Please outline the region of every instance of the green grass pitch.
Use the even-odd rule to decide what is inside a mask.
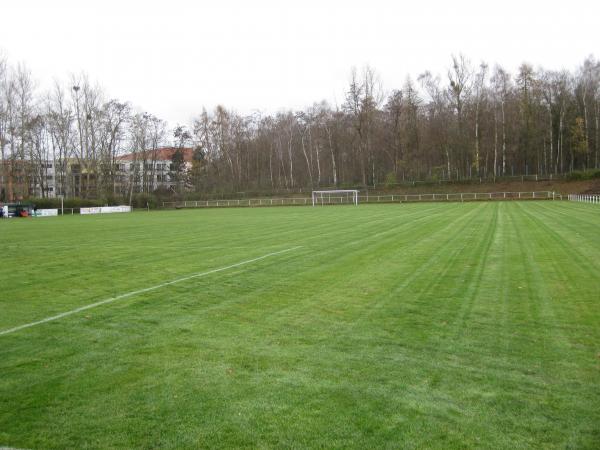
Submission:
[[[27,448],[273,448],[600,448],[600,207],[564,202],[498,202],[279,208],[189,210],[95,216],[5,220],[0,223],[0,332],[111,298],[220,268],[233,267],[144,291],[49,322],[0,335],[0,446]],[[294,250],[256,259],[286,249]]]

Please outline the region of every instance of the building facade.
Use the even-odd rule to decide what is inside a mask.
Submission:
[[[83,197],[94,198],[107,193],[118,195],[126,195],[131,192],[136,193],[144,192],[151,193],[159,189],[172,190],[186,188],[186,176],[192,166],[193,150],[189,148],[162,147],[157,149],[119,155],[111,165],[104,165],[98,162],[87,164],[74,158],[62,161],[48,160],[40,162],[25,160],[12,161],[8,160],[0,162],[0,200],[5,202],[22,200],[31,197],[44,197],[53,198],[61,195],[67,197]]]

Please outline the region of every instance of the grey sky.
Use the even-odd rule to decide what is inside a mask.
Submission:
[[[512,71],[523,61],[553,69],[575,69],[588,54],[599,53],[599,35],[600,2],[575,0],[563,1],[415,1],[280,1],[113,1],[21,0],[2,4],[3,25],[0,29],[0,50],[14,63],[22,61],[29,65],[42,90],[56,78],[67,81],[71,73],[85,72],[104,87],[110,96],[129,101],[135,106],[174,123],[187,123],[205,106],[210,109],[219,103],[243,113],[258,109],[269,113],[284,108],[301,108],[323,99],[341,103],[351,67],[369,64],[375,68],[387,90],[401,86],[407,75],[416,76],[427,68],[435,73],[446,73],[451,54],[464,53],[476,65],[482,58],[492,66],[497,61]]]

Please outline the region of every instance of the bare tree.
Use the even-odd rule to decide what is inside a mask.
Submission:
[[[470,173],[471,165],[471,160],[468,155],[467,139],[465,133],[465,103],[470,95],[472,87],[472,70],[469,62],[463,54],[457,57],[452,55],[452,66],[448,73],[449,85],[447,89],[448,97],[456,116],[456,123],[457,127],[454,135],[453,144],[455,157],[464,164],[466,163],[465,174]],[[457,166],[456,170],[459,170]]]
[[[73,128],[75,117],[66,97],[64,90],[58,82],[55,82],[54,88],[47,97],[46,102],[46,122],[50,135],[53,151],[53,162],[55,173],[56,193],[63,196],[67,194],[67,191],[73,191],[74,186],[69,185],[70,181],[68,174],[68,161],[72,154],[72,150],[75,146],[74,144],[75,134]]]
[[[481,62],[479,70],[475,77],[474,86],[475,120],[475,125],[474,129],[475,137],[475,148],[474,163],[477,176],[481,176],[480,165],[480,115],[481,105],[485,98],[486,93],[485,88],[485,80],[488,68],[487,64]]]
[[[6,152],[6,147],[9,142],[9,91],[8,70],[6,58],[0,54],[0,159],[0,163],[1,167],[0,176],[4,182],[0,186],[0,201],[2,202],[6,201],[9,196],[7,189],[3,184],[8,182],[10,176],[9,163]]]
[[[502,164],[501,175],[506,176],[507,146],[506,123],[506,106],[510,93],[511,88],[510,81],[510,75],[501,67],[497,65],[494,70],[492,81],[495,98],[500,107],[502,143]],[[494,159],[494,177],[497,177],[497,161],[498,157],[496,148]]]

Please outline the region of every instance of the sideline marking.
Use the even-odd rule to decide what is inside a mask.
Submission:
[[[271,253],[255,258],[236,263],[231,265],[203,272],[193,274],[146,288],[130,292],[113,297],[90,304],[62,313],[33,322],[21,325],[8,329],[0,331],[0,336],[12,333],[24,329],[52,321],[84,311],[93,308],[125,298],[133,296],[192,279],[201,277],[215,273],[248,264],[273,256],[296,250],[303,246],[297,246],[291,248]]]

